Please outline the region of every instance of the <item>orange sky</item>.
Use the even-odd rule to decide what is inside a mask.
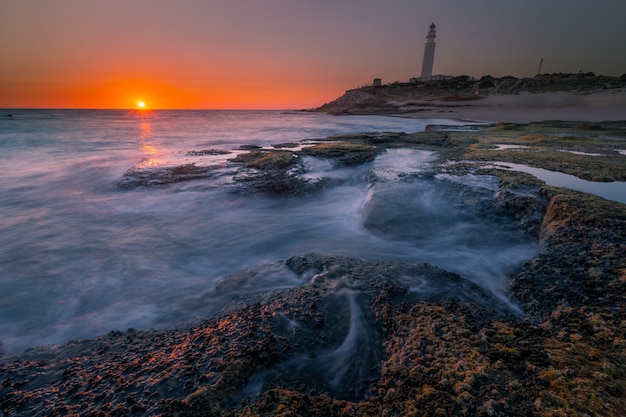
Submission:
[[[620,75],[626,72],[626,56],[620,53],[626,30],[621,21],[626,12],[624,0],[604,0],[601,8],[582,0],[531,0],[514,4],[497,0],[482,0],[478,3],[461,0],[341,0],[317,0],[311,3],[289,0],[113,0],[101,1],[67,0],[60,1],[0,0],[0,108],[133,108],[140,99],[150,108],[291,109],[316,107],[341,95],[346,90],[382,78],[383,82],[404,81],[419,74],[426,31],[433,20],[438,26],[434,73],[456,75],[533,76],[540,58],[544,58],[544,72],[594,71],[598,74]]]

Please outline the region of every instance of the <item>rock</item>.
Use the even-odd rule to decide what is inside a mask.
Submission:
[[[220,173],[216,171],[221,167],[217,166],[198,166],[194,164],[188,164],[173,167],[145,168],[132,167],[125,173],[118,184],[118,188],[123,189],[131,189],[142,186],[146,187],[166,185],[192,180],[212,178]]]
[[[277,149],[290,148],[297,148],[301,146],[301,144],[297,142],[286,142],[288,143],[284,143],[272,145],[272,147]]]
[[[248,153],[237,155],[237,157],[229,161],[243,163],[246,168],[254,168],[260,170],[284,170],[299,162],[298,161],[297,155],[289,151],[270,151],[254,150]]]
[[[167,331],[133,331],[113,333],[90,341],[72,342],[66,345],[33,350],[0,365],[1,396],[0,409],[11,416],[37,407],[44,415],[61,408],[67,413],[79,413],[83,410],[104,410],[112,415],[122,406],[154,414],[206,415],[207,409],[217,413],[235,412],[241,403],[262,394],[272,387],[311,394],[316,393],[347,401],[361,400],[370,395],[371,385],[379,378],[387,334],[385,310],[422,301],[428,303],[457,303],[474,305],[478,316],[485,310],[504,317],[495,301],[476,285],[430,265],[390,262],[371,263],[349,258],[316,254],[302,254],[289,259],[283,264],[297,274],[314,277],[307,285],[240,302],[235,309],[187,330]],[[401,291],[411,279],[425,280],[438,291],[425,293]],[[254,271],[245,271],[246,279],[254,279]],[[56,358],[52,360],[35,359],[43,357]]]
[[[544,250],[515,275],[509,285],[511,293],[524,307],[527,314],[538,319],[543,319],[561,305],[576,307],[597,307],[618,312],[626,290],[625,270],[626,247],[623,243],[626,239],[626,211],[623,204],[614,202],[572,191],[566,191],[545,186],[541,191],[549,200],[547,211],[540,228],[540,237]]]
[[[301,152],[303,155],[319,157],[332,158],[340,165],[356,165],[373,161],[376,154],[376,148],[370,145],[348,142],[329,142],[303,148]]]
[[[300,159],[296,153],[289,151],[261,150],[254,150],[248,153],[239,155],[230,161],[236,163],[242,163],[245,169],[239,171],[233,180],[243,188],[237,191],[249,192],[259,192],[267,194],[274,194],[298,196],[315,191],[323,187],[325,183],[324,179],[316,180],[305,179],[300,174],[303,170]]]
[[[283,170],[272,170],[268,171],[263,171],[259,173],[246,171],[238,174],[232,179],[237,183],[245,188],[237,191],[248,192],[258,192],[268,194],[284,195],[299,196],[316,191],[324,187],[326,183],[324,179],[316,180],[311,180],[305,179],[294,173],[290,173]]]
[[[198,156],[217,155],[225,155],[230,154],[233,152],[224,150],[216,149],[206,149],[204,150],[194,151],[190,151],[186,152],[186,155],[193,156]]]

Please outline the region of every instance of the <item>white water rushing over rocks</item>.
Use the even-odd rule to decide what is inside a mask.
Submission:
[[[459,274],[493,290],[502,287],[507,272],[537,252],[535,241],[482,219],[479,214],[466,212],[461,201],[442,191],[450,181],[444,178],[409,182],[393,181],[406,173],[421,172],[433,158],[430,152],[402,149],[387,152],[372,163],[350,168],[333,168],[325,161],[307,157],[305,161],[309,177],[328,177],[339,182],[304,197],[283,197],[236,193],[231,191],[233,166],[226,161],[235,155],[189,156],[186,152],[213,149],[232,150],[246,143],[263,146],[339,134],[378,131],[421,131],[428,124],[444,121],[368,116],[330,116],[321,114],[262,111],[87,111],[17,110],[0,120],[0,166],[0,339],[5,354],[14,353],[30,347],[92,337],[114,330],[164,328],[208,316],[232,297],[301,285],[311,277],[301,277],[275,263],[302,252],[322,252],[373,260],[429,262]],[[123,174],[133,166],[145,168],[185,164],[222,164],[224,176],[155,187],[117,188]],[[268,264],[266,275],[252,282],[228,282],[228,276],[250,266]],[[369,185],[362,176],[373,171],[383,180]],[[494,186],[487,179],[474,185],[488,189]]]

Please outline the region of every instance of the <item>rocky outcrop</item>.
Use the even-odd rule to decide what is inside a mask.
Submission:
[[[234,409],[245,399],[259,395],[271,387],[323,394],[347,401],[360,400],[370,395],[370,387],[379,377],[387,317],[379,315],[392,306],[419,302],[470,305],[482,319],[507,315],[505,308],[476,285],[430,265],[387,262],[373,263],[343,257],[314,254],[305,254],[285,260],[285,266],[300,276],[310,277],[310,282],[302,287],[265,296],[186,331],[116,332],[94,340],[70,343],[64,346],[33,349],[1,367],[2,383],[0,409],[9,415],[36,410],[43,414],[80,414],[83,407],[108,415],[119,413],[147,414],[220,415]],[[254,280],[256,271],[245,271],[242,277]],[[237,275],[226,279],[241,280]]]
[[[234,162],[243,163],[243,166],[247,168],[253,168],[259,170],[284,170],[294,165],[298,162],[296,153],[286,151],[271,151],[253,150],[245,154],[241,154],[230,161]]]
[[[123,189],[132,189],[138,187],[152,187],[178,183],[193,180],[214,178],[219,175],[219,166],[199,166],[192,163],[188,164],[170,167],[145,168],[133,166],[123,176],[118,184],[118,188]]]
[[[440,79],[424,80],[416,79],[406,83],[399,82],[378,86],[368,86],[347,90],[344,95],[314,110],[334,114],[383,114],[413,112],[440,106],[447,107],[452,104],[461,105],[468,100],[479,100],[488,95],[505,95],[525,93],[568,92],[578,94],[583,94],[610,89],[626,88],[626,74],[620,77],[598,76],[592,73],[580,74],[541,74],[531,78],[497,77],[486,76],[476,79],[465,75],[454,77],[444,77]]]
[[[378,151],[374,146],[360,142],[345,142],[335,138],[327,138],[324,142],[304,146],[300,143],[291,143],[276,145],[276,149],[264,149],[257,146],[242,146],[244,152],[238,154],[233,158],[228,159],[227,163],[205,166],[192,163],[170,167],[166,166],[149,167],[137,166],[131,167],[123,176],[118,184],[118,188],[127,190],[142,187],[164,186],[194,180],[208,180],[230,175],[235,186],[233,192],[277,194],[297,196],[315,191],[324,187],[327,181],[323,178],[313,179],[305,178],[306,171],[302,163],[302,157],[307,156],[330,159],[337,166],[353,166],[373,161]],[[215,150],[187,151],[188,156],[226,155],[232,152]],[[290,147],[302,149],[290,151],[282,149]]]
[[[6,415],[175,415],[186,416],[325,415],[332,416],[413,415],[424,411],[434,415],[518,416],[563,414],[622,415],[624,409],[626,345],[623,330],[626,259],[626,217],[622,205],[559,189],[546,188],[541,192],[550,202],[541,229],[542,252],[513,275],[509,292],[528,314],[521,320],[509,312],[508,306],[465,279],[429,265],[397,262],[369,262],[332,255],[304,254],[287,259],[283,265],[308,283],[301,287],[242,300],[214,318],[187,330],[113,332],[97,339],[29,350],[21,355],[4,359],[0,367],[0,409]],[[226,279],[254,281],[265,270],[261,267]]]
[[[9,416],[50,415],[111,416],[136,415],[221,416],[312,415],[337,416],[409,415],[542,416],[580,415],[621,416],[626,414],[626,340],[624,329],[626,313],[626,206],[587,194],[546,186],[526,175],[491,168],[477,169],[478,162],[492,151],[494,143],[514,143],[531,130],[554,129],[554,125],[498,126],[487,132],[425,132],[418,134],[365,134],[333,139],[337,142],[355,142],[367,156],[371,147],[417,146],[437,150],[443,162],[428,175],[497,175],[497,190],[468,191],[451,183],[438,192],[459,194],[459,203],[482,216],[512,220],[520,232],[535,235],[542,250],[510,274],[507,295],[524,313],[516,313],[508,302],[458,275],[425,263],[377,262],[319,253],[299,254],[276,264],[252,267],[224,279],[220,286],[254,287],[269,270],[280,268],[299,278],[302,286],[270,293],[244,293],[214,316],[187,329],[113,332],[95,339],[32,349],[21,354],[0,359],[0,413]],[[617,145],[623,137],[622,125],[587,127],[558,125],[568,133],[535,144],[562,147],[576,131],[576,142],[595,150]],[[257,149],[233,164],[256,174],[278,175],[266,184],[277,184],[300,165],[287,154],[265,154]],[[384,200],[384,192],[375,194],[364,209],[364,226],[376,234],[420,240],[419,230],[391,226],[374,206],[401,204]],[[542,161],[542,149],[523,152],[527,162]],[[499,153],[499,158],[518,158],[514,151]],[[404,213],[406,224],[421,213]],[[338,149],[320,147],[315,150],[333,153]]]
[[[340,165],[359,165],[364,163],[373,161],[377,152],[376,148],[370,145],[361,143],[347,142],[329,142],[303,148],[301,154],[309,156],[330,158]]]
[[[604,200],[581,193],[548,187],[544,187],[541,192],[549,198],[550,203],[540,229],[540,238],[545,249],[526,265],[522,272],[514,275],[509,288],[529,316],[540,322],[547,319],[558,308],[582,308],[587,311],[598,310],[623,313],[624,294],[626,294],[626,207],[622,204]]]

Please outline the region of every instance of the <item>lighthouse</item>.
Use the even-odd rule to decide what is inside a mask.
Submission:
[[[436,28],[434,21],[430,26],[426,37],[427,41],[425,44],[424,49],[423,60],[422,65],[421,78],[427,78],[432,76],[432,71],[433,67],[435,48]]]

